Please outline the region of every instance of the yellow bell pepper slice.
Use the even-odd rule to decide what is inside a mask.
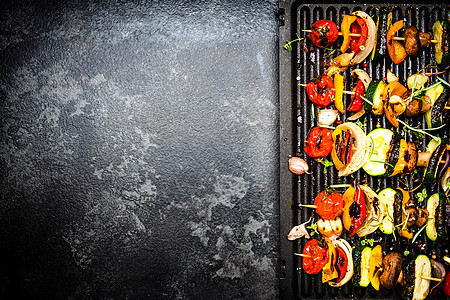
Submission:
[[[335,246],[329,238],[324,238],[327,244],[329,253],[329,260],[322,270],[322,283],[328,282],[329,281],[338,277],[338,273],[335,267],[336,263],[337,253]]]
[[[382,258],[383,260],[382,251],[382,245],[378,245],[372,249],[371,254],[369,260],[369,276],[371,284],[374,288],[374,289],[378,291],[380,286],[380,273],[382,272],[378,272],[382,265]]]
[[[338,111],[342,113],[346,112],[345,111],[343,100],[344,82],[344,78],[343,76],[339,74],[335,74],[334,77],[335,98],[335,106]]]

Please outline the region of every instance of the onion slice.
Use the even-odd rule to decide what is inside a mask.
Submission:
[[[364,49],[355,55],[353,59],[353,63],[356,64],[361,63],[366,57],[370,55],[375,44],[377,32],[377,29],[375,24],[373,20],[369,15],[362,11],[357,11],[351,14],[354,15],[363,19],[368,27],[368,32],[366,41],[364,45]]]
[[[330,126],[331,125],[337,120],[338,115],[338,111],[333,109],[321,109],[323,110],[319,110],[318,114],[319,126],[322,125]]]
[[[328,284],[333,287],[338,287],[342,286],[348,282],[352,277],[354,272],[353,269],[352,246],[351,248],[350,244],[345,240],[343,239],[339,239],[334,242],[336,247],[340,248],[344,253],[347,257],[348,262],[347,263],[347,269],[346,273],[344,277],[341,281],[337,283],[332,281],[328,281]]]
[[[354,69],[352,72],[352,74],[356,75],[358,79],[359,79],[363,82],[365,89],[366,92],[371,80],[371,79],[367,72],[361,69]]]
[[[442,279],[442,280],[432,287],[430,291],[429,295],[433,295],[439,293],[442,288],[443,287],[446,275],[446,271],[444,265],[441,263],[432,259],[430,261],[432,266],[431,275],[431,277],[435,278],[439,278]]]

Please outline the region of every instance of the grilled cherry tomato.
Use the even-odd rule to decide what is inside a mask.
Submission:
[[[311,33],[308,35],[311,40],[317,47],[324,48],[328,46],[337,40],[339,31],[336,24],[330,20],[319,20],[314,23],[311,29]]]
[[[333,192],[330,190],[324,190],[316,196],[314,203],[316,207],[316,211],[322,218],[326,220],[330,220],[334,219],[339,216],[343,212],[344,204],[342,195],[339,193]]]
[[[363,107],[364,102],[363,101],[361,97],[365,92],[365,87],[362,81],[363,80],[358,80],[357,84],[353,90],[354,94],[350,97],[352,101],[348,108],[349,111],[356,112],[360,111]]]
[[[364,194],[361,188],[360,188],[358,184],[354,195],[354,199],[352,203],[349,208],[349,215],[351,219],[351,224],[349,230],[349,235],[350,237],[354,235],[358,230],[360,228],[366,217],[366,213],[365,198]]]
[[[333,143],[331,133],[332,135],[332,131],[326,128],[320,127],[314,127],[308,135],[306,147],[305,145],[304,150],[308,156],[315,158],[320,157],[326,157],[331,151],[333,147]]]
[[[335,282],[338,283],[345,277],[347,271],[348,263],[348,259],[344,251],[337,247],[336,246],[337,253],[337,257],[335,267],[337,269],[338,273],[338,277]]]
[[[358,37],[352,37],[350,46],[353,52],[357,53],[363,50],[364,44],[366,43],[368,32],[368,28],[366,23],[364,19],[357,17],[356,22],[352,23],[351,28],[351,33],[360,34],[360,36]]]
[[[326,242],[319,243],[319,240],[313,239],[308,241],[303,249],[303,254],[308,256],[303,257],[303,262],[302,264],[303,268],[307,274],[318,274],[327,263],[329,260],[329,255],[328,246]]]
[[[445,280],[443,288],[443,293],[444,291],[445,295],[450,296],[450,272],[448,272],[446,277]]]
[[[324,108],[331,104],[333,97],[334,99],[335,92],[333,80],[327,75],[323,75],[317,78],[316,78],[311,82],[307,84],[306,89],[309,99],[320,108]]]

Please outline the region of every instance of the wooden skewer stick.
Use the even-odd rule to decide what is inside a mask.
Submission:
[[[352,91],[345,91],[344,89],[343,93],[346,94],[348,94],[352,95],[356,93]],[[299,86],[305,87],[308,85],[306,84],[299,84]]]
[[[422,275],[421,278],[424,279],[428,280],[433,281],[441,282],[442,280],[443,279],[435,278],[431,277]]]
[[[318,206],[314,205],[304,204],[299,204],[299,206],[304,207],[311,208],[315,208]]]
[[[403,41],[406,39],[403,37],[393,37],[393,40]],[[359,37],[360,35],[361,34],[351,33],[350,32],[349,36],[354,37]],[[432,38],[431,43],[438,43],[438,41],[433,39]],[[310,30],[301,30],[304,32],[308,32],[308,33],[312,31]],[[340,32],[337,34],[342,35],[342,33]]]
[[[311,258],[311,256],[309,255],[307,255],[299,253],[294,253],[294,255],[301,256],[302,257]]]
[[[450,263],[450,257],[446,256],[444,256],[443,259],[445,262]]]

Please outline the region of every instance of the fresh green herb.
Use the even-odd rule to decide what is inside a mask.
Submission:
[[[357,125],[364,131],[366,130],[367,123],[367,119],[365,119],[363,123],[360,121],[359,120]]]
[[[330,188],[347,188],[351,185],[349,184],[338,184],[334,185],[330,185]]]
[[[365,239],[361,241],[361,245],[363,245],[363,246],[367,244],[368,244],[372,247],[373,247],[374,241],[374,239]]]
[[[296,32],[297,39],[295,39],[291,41],[287,41],[287,43],[283,45],[284,48],[289,51],[292,51],[292,46],[291,44],[298,41],[299,42],[305,39],[303,38],[299,38],[298,34]]]
[[[448,86],[450,86],[450,84],[446,81],[443,79],[439,77],[436,77],[439,81]]]
[[[397,121],[402,124],[409,129],[415,131],[429,136],[435,140],[439,142],[440,140],[440,138],[432,135],[425,131],[420,129],[416,129],[416,128],[410,126],[404,122],[400,120]]]
[[[322,159],[316,159],[317,162],[319,162],[324,165],[324,174],[328,173],[327,172],[327,167],[333,166],[333,162],[330,161],[326,159],[320,158]]]
[[[310,236],[313,236],[315,234],[319,234],[318,230],[317,229],[317,222],[313,223],[309,226],[306,227],[311,230],[313,231],[310,234]]]
[[[421,229],[416,233],[412,240],[412,242],[413,244],[421,232],[425,229],[426,225],[427,224],[423,225]]]
[[[406,250],[404,252],[404,256],[408,256],[410,253],[410,251]]]
[[[336,128],[332,126],[323,125],[319,125],[319,127],[321,127],[333,130]]]
[[[336,51],[336,49],[325,48],[325,50],[330,51],[332,51],[325,57],[327,58],[331,57]]]
[[[416,194],[416,198],[417,198],[419,203],[423,201],[423,200],[427,198],[427,192],[425,188],[423,188],[422,192]]]
[[[371,162],[382,163],[387,165],[393,168],[395,167],[391,164],[387,162],[376,160],[368,160]]]

